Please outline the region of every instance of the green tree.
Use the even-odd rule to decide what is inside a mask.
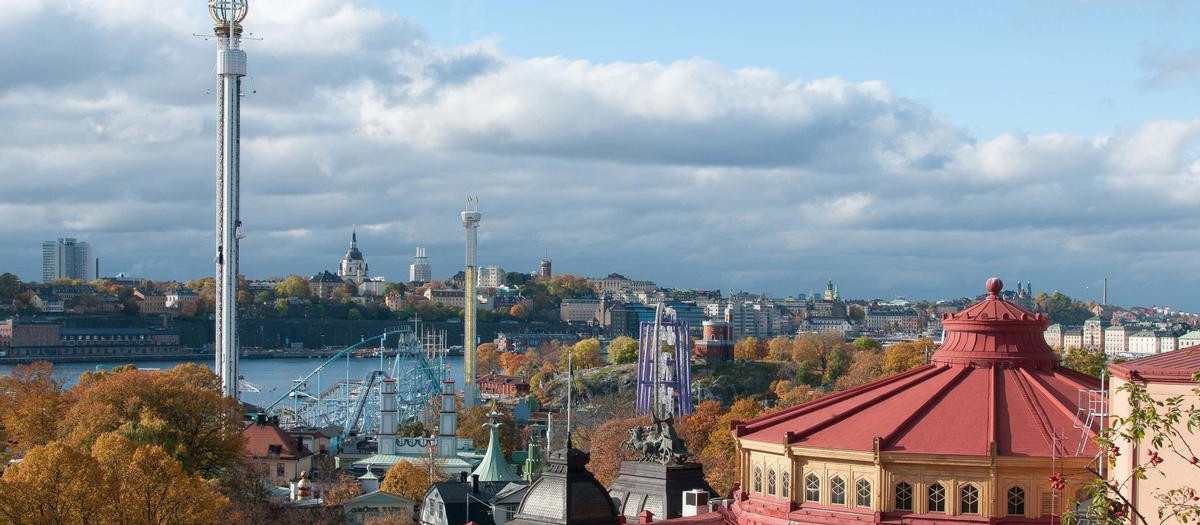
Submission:
[[[1073,347],[1068,349],[1062,354],[1061,362],[1064,366],[1082,373],[1098,378],[1106,367],[1107,363],[1107,358],[1106,353],[1102,350],[1092,351]]]
[[[844,345],[839,345],[832,350],[830,354],[823,379],[825,385],[833,386],[838,379],[849,370],[851,363],[851,358]]]
[[[878,351],[881,350],[881,344],[876,340],[867,336],[861,336],[854,340],[851,344],[860,350]]]
[[[308,280],[298,275],[290,275],[276,285],[275,292],[276,296],[281,298],[296,297],[306,299],[312,297],[312,291]]]
[[[22,291],[23,286],[20,280],[16,275],[9,273],[0,274],[0,301],[9,302],[19,293]]]
[[[1088,303],[1075,300],[1055,290],[1052,294],[1040,293],[1034,298],[1034,302],[1039,310],[1049,315],[1051,322],[1067,325],[1079,325],[1093,316]]]
[[[610,342],[608,348],[608,359],[611,364],[623,364],[636,362],[638,353],[639,341],[627,336],[619,336]]]

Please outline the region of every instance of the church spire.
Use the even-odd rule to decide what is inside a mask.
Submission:
[[[481,462],[471,474],[479,476],[479,481],[515,481],[520,479],[513,471],[503,456],[501,448],[499,429],[503,425],[498,421],[502,414],[498,412],[494,401],[492,408],[488,415],[490,422],[483,425],[489,428],[489,445]]]
[[[352,228],[351,248],[356,248],[357,241],[356,232],[356,226],[355,224]]]

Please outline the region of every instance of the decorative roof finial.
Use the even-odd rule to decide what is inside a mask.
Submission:
[[[987,280],[985,286],[986,290],[993,296],[999,296],[1001,291],[1003,290],[1003,282],[1000,278],[996,277],[992,277]]]
[[[357,240],[356,235],[356,225],[355,225],[353,226],[352,227],[352,234],[351,247],[355,247],[356,245]]]

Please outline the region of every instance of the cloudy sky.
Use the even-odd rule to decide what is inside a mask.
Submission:
[[[558,272],[597,276],[615,271],[667,285],[794,294],[817,290],[831,277],[848,297],[946,297],[978,294],[990,274],[1096,299],[1100,279],[1109,276],[1114,302],[1200,309],[1200,105],[1200,9],[1195,2],[1040,1],[981,4],[956,2],[756,2],[749,9],[740,3],[294,0],[254,0],[246,27],[262,40],[246,41],[250,70],[243,102],[243,269],[252,278],[335,269],[354,224],[373,274],[404,279],[414,247],[427,246],[437,276],[449,276],[462,261],[461,228],[456,217],[467,193],[478,194],[482,216],[480,262],[526,272],[548,256]],[[91,242],[105,275],[120,272],[157,279],[188,279],[213,272],[214,133],[214,43],[192,34],[212,32],[202,0],[8,0],[0,26],[0,240],[0,270],[38,280],[41,240],[70,235]]]

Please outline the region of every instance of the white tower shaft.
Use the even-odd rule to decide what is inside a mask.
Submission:
[[[247,11],[246,0],[209,0],[210,13],[214,19],[218,45],[216,66],[219,84],[217,106],[217,191],[215,281],[215,370],[220,379],[223,393],[229,397],[238,398],[237,276],[239,263],[240,195],[239,167],[240,101],[240,82],[246,71],[246,55],[238,46],[241,30],[240,23]]]

